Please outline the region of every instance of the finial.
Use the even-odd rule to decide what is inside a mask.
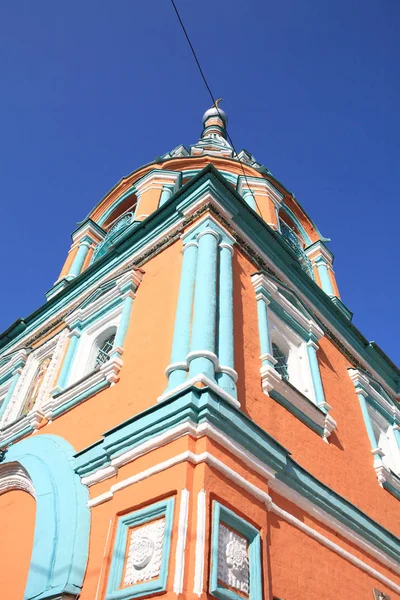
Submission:
[[[204,137],[212,132],[217,133],[226,139],[226,128],[228,121],[227,115],[223,109],[219,108],[219,104],[222,100],[222,98],[218,98],[211,107],[204,113],[202,121],[203,123],[203,128],[202,137]]]

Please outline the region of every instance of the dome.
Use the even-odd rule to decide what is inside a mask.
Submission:
[[[204,126],[206,120],[211,117],[218,117],[222,119],[224,123],[225,127],[226,127],[228,122],[228,118],[224,110],[219,107],[218,108],[214,105],[205,112],[203,116],[202,121],[202,122]]]

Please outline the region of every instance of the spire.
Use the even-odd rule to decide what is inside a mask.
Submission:
[[[228,119],[225,111],[218,106],[222,99],[222,98],[216,100],[214,105],[204,113],[202,121],[203,125],[203,130],[201,136],[203,139],[213,133],[221,136],[225,139],[227,138],[227,134],[226,130]]]

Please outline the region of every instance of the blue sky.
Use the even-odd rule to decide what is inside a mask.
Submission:
[[[281,0],[277,2],[230,0],[176,1],[215,96],[224,98],[222,106],[228,112],[230,133],[237,149],[246,148],[294,193],[324,235],[330,238],[342,299],[354,313],[354,322],[366,337],[379,343],[394,361],[400,363],[400,321],[398,317],[399,205],[399,74],[400,44],[397,29],[400,18],[399,0]],[[70,235],[75,226],[121,177],[181,143],[193,143],[200,135],[202,114],[211,104],[169,0],[135,0],[68,2],[18,0],[0,4],[0,118],[1,122],[0,175],[2,200],[0,330],[6,329],[16,318],[26,316],[44,302],[44,294],[57,278],[70,244]]]

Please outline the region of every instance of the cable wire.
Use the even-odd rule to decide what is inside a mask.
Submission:
[[[190,48],[201,76],[211,98],[213,105],[216,109],[222,121],[224,122],[217,103],[216,104],[215,98],[208,83],[195,51],[192,43],[186,29],[178,10],[174,0],[170,0],[173,7],[177,17]],[[225,123],[225,127],[227,135],[228,140],[232,147],[237,160],[240,163],[242,170],[246,183],[256,205],[260,215],[261,215],[261,212],[254,194],[252,189],[250,187],[244,168],[242,161],[239,157],[232,139],[227,129],[227,123]]]

